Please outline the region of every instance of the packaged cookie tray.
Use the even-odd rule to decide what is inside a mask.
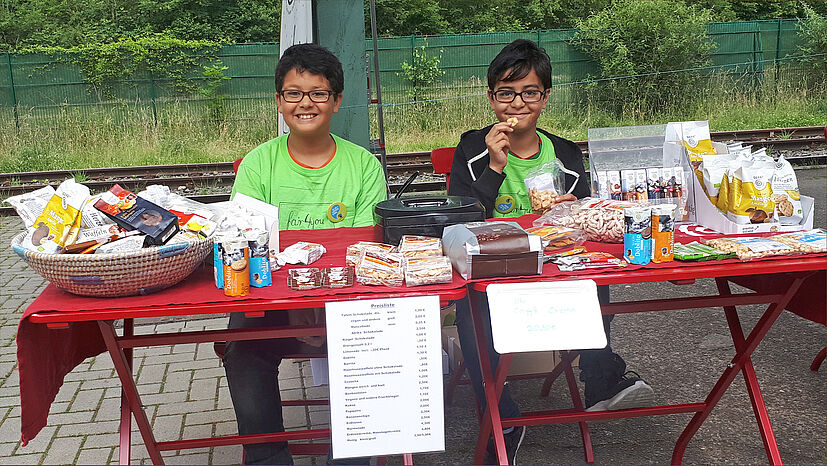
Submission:
[[[106,297],[129,296],[153,293],[176,284],[191,274],[213,249],[213,237],[182,243],[178,243],[144,248],[131,252],[100,254],[50,254],[35,252],[24,249],[21,244],[27,232],[23,232],[14,237],[11,243],[12,249],[40,275],[62,290],[79,295],[97,297]]]

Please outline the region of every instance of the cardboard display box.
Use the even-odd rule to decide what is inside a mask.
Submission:
[[[513,357],[509,372],[509,376],[527,375],[536,374],[544,374],[552,371],[562,359],[558,351],[545,351],[539,352],[515,353]],[[450,363],[451,371],[455,370],[458,365],[462,360],[462,353],[456,326],[444,326],[442,330],[443,349],[447,352]],[[579,357],[572,363],[577,364]]]

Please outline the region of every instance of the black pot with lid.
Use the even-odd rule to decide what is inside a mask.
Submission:
[[[383,242],[397,245],[403,235],[417,235],[435,237],[441,237],[444,227],[456,224],[481,221],[485,221],[485,212],[483,206],[477,199],[466,196],[422,196],[424,197],[394,198],[379,202],[376,206],[374,212],[379,219],[378,223],[383,230]]]

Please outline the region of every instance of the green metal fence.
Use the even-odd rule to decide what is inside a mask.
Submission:
[[[44,55],[30,54],[19,55],[5,53],[0,59],[0,132],[31,123],[58,124],[68,118],[93,118],[99,115],[137,123],[161,123],[182,111],[204,112],[206,99],[200,94],[183,94],[177,90],[173,82],[144,72],[117,83],[110,90],[97,89],[85,82],[81,68]],[[410,86],[399,74],[403,61],[411,62],[414,49],[424,46],[430,56],[440,56],[440,68],[445,72],[440,85],[428,93],[434,98],[476,95],[484,92],[487,66],[493,56],[506,44],[519,37],[535,41],[549,53],[553,63],[555,85],[559,86],[552,95],[552,102],[570,102],[576,98],[574,90],[567,91],[565,83],[578,83],[596,75],[596,65],[569,44],[575,29],[539,31],[379,38],[378,42],[381,68],[380,73],[384,102],[391,106],[408,104],[410,97]],[[795,53],[798,45],[798,20],[762,21],[708,24],[708,33],[717,46],[712,55],[712,64],[728,74],[747,76],[753,84],[764,78],[765,64],[779,61]],[[217,54],[230,78],[220,88],[226,118],[232,120],[275,118],[273,73],[278,54],[278,43],[225,45]],[[365,40],[366,56],[372,55],[372,42]],[[195,82],[204,78],[196,73],[188,78]]]

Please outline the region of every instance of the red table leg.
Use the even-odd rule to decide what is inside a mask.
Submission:
[[[119,431],[120,435],[119,448],[119,464],[124,465],[130,464],[131,456],[131,413],[125,392],[122,387],[120,422]],[[123,332],[124,336],[132,336],[134,333],[134,319],[124,319],[124,325]],[[133,350],[130,348],[124,350],[124,355],[128,369],[130,374],[132,374],[133,362]]]
[[[121,382],[123,394],[127,401],[130,410],[135,419],[151,460],[155,464],[163,466],[164,462],[157,447],[157,443],[146,415],[142,408],[140,397],[133,376],[129,362],[122,348],[118,346],[116,333],[113,321],[98,321],[99,328]],[[121,454],[121,461],[124,455]]]
[[[575,351],[564,351],[561,363],[564,367],[567,382],[574,407],[577,411],[584,411],[584,406],[581,399],[572,368],[572,361]],[[579,421],[578,423],[580,430],[583,444],[585,461],[590,464],[594,462],[593,448],[588,425],[585,421]]]
[[[500,466],[508,464],[499,409],[499,395],[495,388],[502,385],[496,385],[494,375],[491,368],[486,339],[482,319],[479,312],[479,304],[480,294],[470,290],[468,294],[471,307],[471,313],[484,388],[486,400],[486,408],[481,419],[479,435],[475,455],[474,464],[482,464],[489,436],[493,433],[494,441]],[[502,368],[504,362],[501,357],[498,368]]]
[[[705,408],[695,414],[679,437],[673,452],[672,461],[673,465],[681,464],[684,453],[688,443],[715,406],[734,379],[742,370],[752,353],[764,337],[809,274],[797,277],[778,301],[770,305],[759,320],[744,343],[740,350],[736,347],[736,354],[715,385],[705,400]]]
[[[780,454],[768,414],[758,382],[754,367],[750,358],[746,357],[742,371],[748,392],[768,459],[771,465],[782,465]],[[736,352],[742,351],[745,343],[743,331],[735,306],[725,306],[724,310]],[[720,295],[732,295],[728,280],[719,278],[715,280]]]

